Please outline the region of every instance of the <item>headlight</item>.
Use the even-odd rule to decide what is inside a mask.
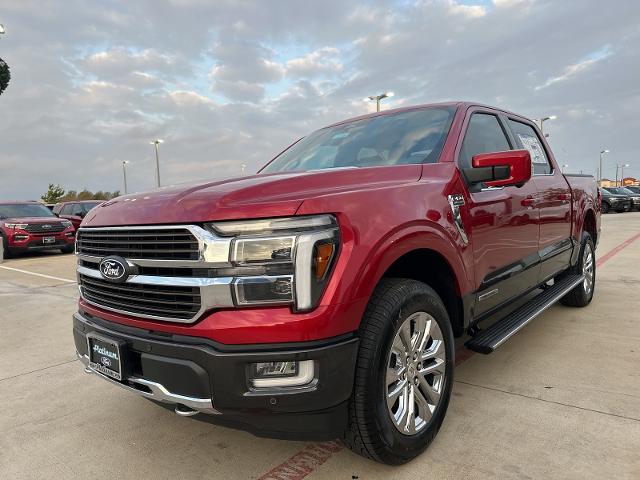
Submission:
[[[68,220],[62,220],[61,222],[64,227],[67,228],[72,227],[72,222]]]
[[[3,225],[7,228],[20,229],[25,229],[28,225],[29,224],[23,223],[6,223]]]
[[[319,215],[258,220],[218,222],[208,224],[204,226],[219,236],[233,237],[231,242],[230,261],[233,267],[235,303],[240,306],[246,305],[294,303],[296,309],[301,311],[313,309],[317,304],[328,280],[329,272],[337,253],[339,241],[338,224],[332,215]]]

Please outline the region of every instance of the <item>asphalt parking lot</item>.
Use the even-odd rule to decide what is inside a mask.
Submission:
[[[598,250],[597,288],[592,304],[582,310],[555,305],[490,356],[471,355],[460,349],[452,401],[441,432],[428,452],[403,467],[385,467],[357,456],[337,442],[311,443],[271,440],[181,417],[85,373],[75,354],[71,332],[71,316],[76,307],[75,260],[72,254],[30,255],[0,264],[0,475],[3,479],[48,478],[226,478],[298,479],[307,478],[580,478],[640,479],[640,212],[603,216],[603,234]]]

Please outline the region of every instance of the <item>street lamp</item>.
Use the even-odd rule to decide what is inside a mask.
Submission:
[[[394,92],[384,92],[384,93],[367,97],[363,100],[368,102],[369,101],[376,101],[376,111],[379,112],[380,110],[380,102],[382,99],[394,96]]]
[[[563,164],[561,167],[561,172],[564,173],[566,168],[570,167],[569,166],[568,164]]]
[[[0,24],[0,34],[5,34],[6,32],[5,28],[4,28],[3,24]]]
[[[543,134],[544,136],[543,126],[544,122],[550,120],[554,120],[558,117],[555,115],[551,115],[540,119],[539,122],[540,130]]]
[[[128,193],[127,182],[126,169],[126,165],[130,162],[126,160],[123,160],[122,163],[123,172],[124,188],[124,193],[126,194]]]
[[[161,186],[160,170],[159,163],[159,144],[165,142],[161,139],[156,139],[152,141],[151,140],[150,144],[154,145],[155,149],[156,163],[156,173],[157,187]]]
[[[616,186],[618,186],[618,171],[619,167],[621,171],[620,182],[620,186],[625,186],[623,185],[624,173],[624,168],[626,168],[630,167],[630,164],[624,164],[620,165],[616,164]]]
[[[607,149],[605,149],[600,152],[599,166],[598,175],[599,185],[602,186],[602,165],[603,155],[608,153],[611,152]]]

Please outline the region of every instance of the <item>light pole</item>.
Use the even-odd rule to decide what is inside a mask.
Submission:
[[[551,115],[540,119],[539,122],[540,130],[543,135],[544,135],[543,125],[545,121],[552,120],[556,119],[558,117],[555,115]]]
[[[609,153],[609,149],[605,149],[600,152],[599,165],[598,176],[599,186],[602,186],[602,165],[603,155]]]
[[[561,167],[561,172],[564,173],[566,168],[570,167],[569,166],[568,164],[563,164]]]
[[[376,111],[379,112],[380,110],[380,101],[385,98],[388,98],[394,96],[394,92],[384,92],[383,94],[370,96],[365,98],[364,101],[376,101]]]
[[[128,193],[127,182],[126,169],[126,165],[130,162],[126,160],[123,160],[122,163],[123,172],[124,188],[124,193],[126,194]]]
[[[0,24],[0,34],[5,34],[6,32],[5,28],[4,28],[3,24]]]
[[[625,186],[623,185],[624,173],[624,168],[626,168],[630,167],[630,164],[624,164],[620,165],[616,164],[616,186]],[[618,171],[619,167],[621,171],[620,181],[620,185],[618,185]]]
[[[156,163],[156,173],[157,187],[161,186],[160,170],[159,163],[159,144],[165,142],[161,139],[156,139],[152,141],[151,140],[150,144],[154,145],[155,149]]]

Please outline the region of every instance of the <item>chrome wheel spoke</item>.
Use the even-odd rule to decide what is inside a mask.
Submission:
[[[386,367],[386,400],[388,412],[396,428],[405,435],[414,435],[427,426],[439,402],[446,372],[446,351],[442,331],[433,317],[425,312],[416,312],[405,319],[394,337],[388,356]]]

